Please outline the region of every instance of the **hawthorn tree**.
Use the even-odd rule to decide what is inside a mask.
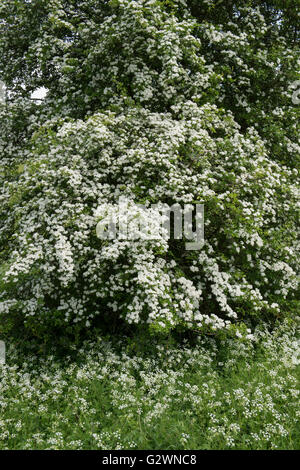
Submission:
[[[147,324],[153,331],[167,331],[180,327],[206,332],[229,331],[247,335],[253,322],[282,317],[295,307],[298,284],[297,265],[299,254],[297,221],[299,216],[298,163],[299,150],[298,129],[299,108],[293,99],[299,68],[299,13],[293,1],[141,0],[2,0],[0,8],[0,78],[7,87],[7,101],[1,104],[0,231],[0,323],[8,329],[21,322],[37,335],[53,326],[71,329],[90,327],[95,320],[118,318],[132,324]],[[130,202],[131,217],[136,217],[136,204],[205,204],[205,243],[200,251],[184,251],[184,240],[167,240],[163,237],[153,240],[98,240],[95,225],[123,196]],[[30,99],[32,92],[43,85],[48,91],[46,98],[39,104]]]

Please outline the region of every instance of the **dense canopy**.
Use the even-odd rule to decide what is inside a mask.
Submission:
[[[3,325],[21,322],[35,332],[53,326],[88,327],[100,319],[123,319],[130,323],[146,323],[156,331],[173,329],[179,326],[198,331],[231,331],[248,334],[253,322],[286,316],[297,304],[299,244],[299,176],[299,105],[294,98],[299,77],[299,10],[295,1],[135,0],[2,0],[0,7],[0,79],[6,84],[6,101],[0,104],[0,311]],[[96,223],[117,204],[120,196],[129,199],[133,218],[137,204],[205,204],[205,242],[201,251],[185,251],[184,240],[99,240],[96,235]],[[43,102],[32,101],[30,94],[40,86],[49,90]]]

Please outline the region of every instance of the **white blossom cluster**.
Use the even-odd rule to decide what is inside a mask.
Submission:
[[[0,48],[5,53],[0,75],[11,90],[11,103],[0,105],[1,126],[0,137],[0,308],[2,318],[22,317],[28,325],[90,325],[95,317],[121,318],[130,323],[147,323],[154,329],[169,329],[179,325],[199,331],[223,330],[252,317],[281,316],[283,302],[292,300],[297,288],[299,194],[298,171],[293,163],[299,151],[296,112],[291,101],[291,91],[287,86],[295,60],[295,51],[280,34],[278,27],[271,29],[262,7],[240,7],[240,16],[226,23],[196,19],[190,1],[112,0],[108,2],[51,0],[37,5],[33,15],[34,2],[21,3],[4,0],[0,8],[0,16],[9,10],[13,15],[6,18]],[[99,239],[96,235],[96,226],[109,208],[114,207],[121,196],[137,204],[205,204],[205,243],[201,251],[186,252],[183,240]],[[43,105],[30,104],[27,95],[41,85],[49,90]],[[268,49],[265,38],[269,33],[279,52],[273,61],[274,48]],[[277,84],[276,93],[265,79],[270,73]],[[204,1],[202,6],[208,15],[215,2]],[[264,39],[262,50],[257,46]]]
[[[225,328],[246,309],[256,313],[274,311],[274,299],[283,298],[297,286],[295,269],[297,252],[292,230],[287,237],[283,219],[289,214],[289,221],[293,220],[297,190],[292,184],[284,190],[283,183],[293,172],[271,161],[263,143],[252,129],[247,136],[242,135],[233,119],[212,105],[199,106],[191,101],[182,106],[174,106],[172,113],[164,114],[133,108],[122,114],[98,113],[84,121],[71,121],[64,124],[54,134],[46,124],[33,141],[31,151],[17,179],[3,183],[1,195],[3,222],[1,230],[2,240],[12,231],[2,278],[1,310],[21,310],[26,317],[35,316],[39,322],[58,311],[62,321],[89,324],[91,319],[106,312],[116,312],[130,323],[148,322],[162,328],[171,328],[182,321],[187,327]],[[120,195],[139,203],[189,203],[197,201],[205,204],[205,244],[200,252],[185,252],[183,242],[176,240],[113,239],[101,240],[96,236],[96,225],[111,205],[117,203]],[[218,131],[223,133],[223,137],[214,137]]]

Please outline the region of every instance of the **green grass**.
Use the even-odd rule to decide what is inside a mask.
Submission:
[[[151,343],[151,351],[145,346],[144,351],[132,352],[132,344],[125,339],[112,343],[102,340],[86,342],[79,351],[73,350],[70,356],[45,356],[25,354],[14,347],[9,348],[7,365],[0,367],[0,449],[249,449],[300,449],[300,444],[298,396],[299,370],[298,359],[299,343],[293,330],[286,331],[282,328],[272,334],[256,332],[254,343],[246,343],[236,340],[228,340],[218,343],[212,339],[199,340],[192,348],[187,342],[178,345]]]

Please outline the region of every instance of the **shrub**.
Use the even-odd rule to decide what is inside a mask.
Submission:
[[[1,321],[8,326],[21,319],[36,335],[50,327],[89,328],[95,318],[124,318],[129,324],[148,324],[153,331],[168,331],[179,326],[198,331],[229,331],[242,335],[252,323],[267,318],[285,317],[281,305],[293,299],[297,289],[297,170],[283,164],[280,154],[271,153],[274,146],[253,122],[258,105],[264,114],[262,89],[257,90],[259,100],[253,107],[250,95],[243,98],[251,109],[251,119],[242,118],[240,110],[228,108],[231,79],[223,62],[215,63],[210,46],[204,42],[213,27],[193,15],[185,2],[129,1],[104,2],[95,7],[94,2],[3,2],[2,14],[13,8],[14,19],[8,19],[0,47],[9,56],[8,45],[17,24],[20,27],[20,38],[29,38],[28,44],[23,47],[18,37],[14,41],[14,77],[4,64],[0,71],[10,89],[12,103],[42,84],[50,89],[43,105],[35,106],[28,124],[28,135],[16,143],[9,164],[5,147],[0,198]],[[133,205],[203,203],[205,208],[205,243],[200,251],[184,251],[184,240],[166,240],[163,236],[155,240],[100,240],[96,237],[96,226],[106,209],[114,207],[122,195]],[[255,46],[251,42],[250,25],[259,7],[245,9],[249,37],[242,28],[239,38],[247,42],[247,61]],[[286,100],[279,114],[289,116],[289,131],[294,128],[295,114],[281,88],[294,74],[285,74],[281,85],[280,100]],[[226,47],[232,45],[232,36],[226,35]],[[234,89],[241,100],[241,82]],[[20,66],[21,57],[26,61],[26,72]],[[23,137],[25,122],[17,131]]]

